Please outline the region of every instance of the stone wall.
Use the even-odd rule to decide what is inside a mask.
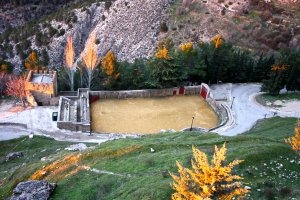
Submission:
[[[90,96],[94,97],[98,97],[101,99],[116,99],[135,98],[139,98],[158,97],[173,96],[175,91],[176,92],[180,89],[178,88],[170,88],[166,89],[155,89],[139,90],[119,91],[91,91],[89,92]],[[186,86],[185,89],[185,95],[196,95],[200,94],[200,92],[201,86]]]
[[[214,99],[210,98],[208,98],[207,101],[209,105],[210,105],[217,115],[218,117],[218,123],[217,127],[220,127],[224,125],[228,120],[228,114],[226,108],[221,104],[217,103]]]
[[[88,92],[88,89],[78,89],[77,94],[76,96],[61,96],[59,102],[58,116],[57,127],[61,129],[64,129],[74,131],[90,132],[91,130],[90,113],[90,107],[89,102],[90,100]]]
[[[68,122],[58,121],[57,123],[57,127],[60,129],[64,129],[72,131],[79,131],[86,132],[90,132],[91,128],[90,130],[90,125],[89,123],[85,124],[78,122],[79,123],[72,122]]]

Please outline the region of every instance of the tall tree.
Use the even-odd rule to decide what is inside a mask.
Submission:
[[[12,76],[11,76],[6,84],[6,91],[5,91],[7,95],[12,96],[18,98],[22,103],[23,107],[25,107],[25,100],[24,100],[26,96],[26,91],[25,89],[26,81],[25,77],[19,76],[20,77]]]
[[[147,81],[146,83],[149,87],[154,88],[159,88],[172,87],[177,85],[179,79],[178,74],[178,67],[174,60],[170,55],[169,51],[165,46],[164,48],[157,50],[159,51],[155,54],[155,58],[150,60],[148,63],[147,68],[148,71],[147,74],[149,76]]]
[[[178,62],[178,66],[180,66],[178,69],[180,75],[179,76],[181,81],[200,82],[205,78],[206,74],[205,67],[206,67],[203,59],[201,55],[201,50],[198,48],[194,47],[193,43],[191,42],[187,42],[189,43],[183,44],[181,45],[179,50],[175,54],[175,61]]]
[[[97,54],[97,48],[95,44],[95,34],[96,33],[92,32],[87,42],[85,47],[86,51],[82,54],[82,58],[85,64],[87,70],[88,76],[88,87],[90,90],[93,77],[94,72],[97,64],[98,64],[99,60]]]
[[[240,182],[243,178],[237,175],[233,175],[232,171],[234,167],[244,161],[239,160],[235,160],[227,165],[223,164],[226,160],[226,148],[225,143],[221,149],[215,146],[215,152],[212,159],[212,164],[210,164],[205,153],[193,147],[194,160],[192,160],[192,170],[184,167],[177,161],[179,176],[172,174],[171,175],[174,180],[173,184],[173,188],[176,192],[172,196],[172,200],[184,200],[217,199],[224,200],[231,199],[234,197],[242,198],[245,194],[249,192],[248,190],[242,187],[242,183]]]
[[[114,80],[118,79],[118,78],[120,74],[118,71],[119,71],[117,64],[116,58],[113,52],[114,51],[109,51],[106,55],[102,61],[101,66],[102,71],[105,72],[105,73],[107,77],[107,84],[111,85]]]
[[[34,50],[28,57],[25,61],[25,66],[27,70],[38,70],[39,68],[39,61],[37,55],[37,54]]]
[[[262,90],[267,92],[272,95],[278,95],[281,89],[283,89],[286,84],[286,78],[287,70],[289,66],[285,64],[281,64],[283,65],[276,65],[271,68],[271,71],[270,76],[268,80],[264,80],[263,83]]]
[[[67,45],[65,49],[65,54],[66,72],[67,74],[69,79],[69,83],[71,91],[74,91],[74,74],[76,69],[74,65],[74,55],[75,55],[73,43],[72,37],[68,37],[67,40]]]
[[[270,75],[271,66],[275,64],[275,60],[273,54],[272,56],[268,56],[261,54],[255,66],[254,70],[253,81],[260,82],[263,80],[264,80],[268,79],[269,73]]]

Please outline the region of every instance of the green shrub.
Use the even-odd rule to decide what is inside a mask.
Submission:
[[[168,32],[168,27],[166,23],[167,22],[162,22],[160,25],[160,32]]]

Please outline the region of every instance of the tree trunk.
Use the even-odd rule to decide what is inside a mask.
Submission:
[[[90,90],[91,86],[92,76],[92,72],[90,69],[88,72],[88,87]]]
[[[19,97],[22,103],[22,106],[25,107],[25,102],[22,96]]]
[[[74,91],[74,72],[75,71],[71,70],[70,75],[70,83],[71,91]]]

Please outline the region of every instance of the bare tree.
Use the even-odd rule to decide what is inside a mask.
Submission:
[[[20,77],[14,76],[10,76],[10,77],[7,83],[6,84],[6,91],[5,91],[7,95],[12,96],[18,98],[19,98],[22,103],[23,107],[25,107],[25,100],[24,100],[26,96],[26,91],[25,89],[26,81],[25,77],[19,76]]]
[[[87,40],[85,48],[86,50],[81,56],[85,64],[87,70],[88,76],[88,88],[90,89],[93,76],[96,66],[99,62],[99,60],[97,54],[97,48],[95,44],[95,34],[96,33],[92,32],[88,40]]]
[[[67,40],[67,45],[65,49],[65,54],[66,70],[67,76],[68,74],[69,84],[72,92],[73,90],[74,92],[74,77],[75,69],[76,69],[74,65],[74,54],[75,56],[73,42],[72,37],[68,37]]]

